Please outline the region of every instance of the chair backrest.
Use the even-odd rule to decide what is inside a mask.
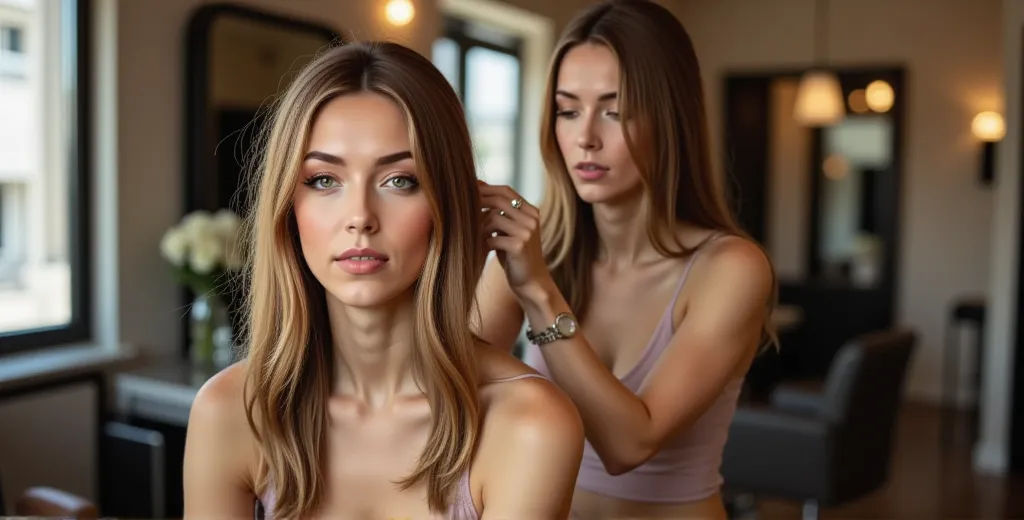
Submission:
[[[866,492],[885,481],[889,471],[896,425],[909,363],[918,339],[913,331],[896,329],[867,334],[856,338],[842,347],[834,359],[826,378],[822,414],[835,428],[835,443],[833,447],[837,465],[837,488],[842,494]]]

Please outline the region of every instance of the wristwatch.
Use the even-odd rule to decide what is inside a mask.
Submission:
[[[547,328],[537,333],[528,327],[526,333],[528,340],[532,343],[538,346],[546,344],[558,340],[572,338],[578,329],[578,324],[576,318],[570,313],[566,312],[556,316],[553,324]]]

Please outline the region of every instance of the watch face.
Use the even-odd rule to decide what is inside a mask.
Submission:
[[[573,336],[577,329],[577,324],[575,319],[572,315],[564,314],[559,316],[555,324],[558,331],[562,336],[568,338]]]

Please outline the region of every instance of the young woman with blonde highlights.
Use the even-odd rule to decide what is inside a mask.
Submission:
[[[422,56],[395,43],[354,43],[327,50],[299,74],[277,103],[266,139],[251,218],[247,359],[214,376],[197,394],[190,417],[185,460],[185,518],[251,518],[257,504],[269,518],[512,518],[565,519],[582,451],[582,424],[570,401],[556,387],[510,355],[484,348],[470,328],[475,285],[481,274],[486,253],[476,200],[477,186],[469,136],[459,100],[442,75]]]
[[[525,361],[550,377],[570,396],[583,418],[587,441],[572,508],[580,518],[725,518],[719,469],[726,438],[746,371],[759,348],[775,339],[768,320],[775,298],[774,272],[763,250],[740,231],[726,203],[722,180],[712,170],[700,71],[692,44],[681,23],[668,11],[653,1],[621,0],[597,4],[570,22],[558,43],[550,69],[541,145],[547,171],[547,190],[539,211],[507,186],[485,186],[480,191],[487,213],[485,229],[498,260],[487,265],[477,295],[481,308],[480,335],[493,345],[511,346],[519,334],[524,315],[529,327]]]

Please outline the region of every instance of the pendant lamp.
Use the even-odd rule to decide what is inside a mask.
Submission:
[[[794,118],[800,124],[806,126],[829,126],[837,123],[845,117],[845,103],[840,82],[835,73],[823,66],[827,52],[828,24],[827,0],[818,0],[816,7],[816,40],[814,49],[816,66],[803,74],[798,85],[794,110]]]

